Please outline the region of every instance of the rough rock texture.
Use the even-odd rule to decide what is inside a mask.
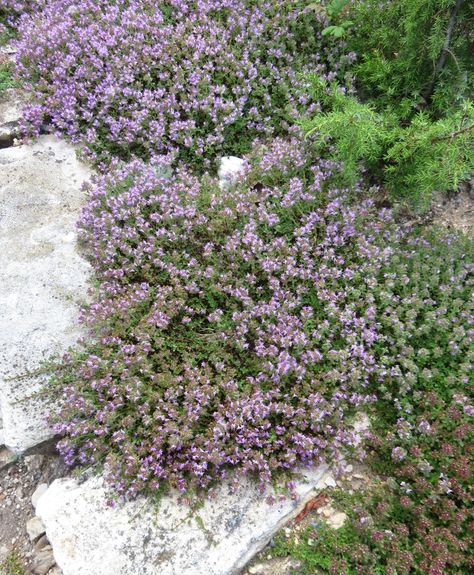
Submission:
[[[51,437],[51,428],[47,421],[51,408],[43,398],[35,395],[43,386],[48,377],[41,365],[53,355],[63,353],[76,342],[81,333],[77,324],[77,304],[85,297],[90,266],[79,253],[76,243],[75,225],[79,208],[85,197],[81,189],[82,184],[90,175],[90,169],[77,160],[74,148],[52,136],[42,137],[33,145],[13,147],[0,150],[0,301],[0,420],[3,419],[3,443],[17,454]]]
[[[329,476],[326,466],[305,470],[297,484],[298,502],[288,499],[270,506],[249,480],[235,493],[230,492],[228,483],[220,487],[215,498],[205,500],[204,505],[194,512],[188,506],[178,503],[175,494],[163,497],[156,508],[150,500],[141,498],[115,507],[107,506],[109,496],[101,478],[94,477],[81,484],[72,479],[57,479],[38,501],[36,510],[45,525],[47,536],[52,545],[56,561],[65,575],[184,575],[229,575],[238,573],[253,556],[264,547],[279,528],[294,516],[314,494],[315,489],[323,489]]]
[[[22,115],[22,109],[24,105],[26,96],[21,90],[14,88],[9,88],[0,99],[0,124],[18,121]]]
[[[39,552],[50,544],[44,535],[36,542],[31,542],[26,527],[28,520],[34,516],[35,512],[31,500],[33,495],[36,491],[38,485],[50,484],[59,477],[63,477],[69,469],[55,452],[53,443],[42,445],[34,449],[42,453],[29,454],[15,458],[3,469],[1,464],[2,452],[0,448],[0,575],[14,575],[11,571],[2,569],[2,562],[13,554],[24,569],[24,575],[31,575]]]

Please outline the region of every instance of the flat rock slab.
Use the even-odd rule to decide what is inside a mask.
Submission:
[[[90,266],[79,252],[76,241],[76,225],[79,209],[86,197],[81,184],[91,176],[90,168],[78,161],[73,147],[51,136],[42,136],[33,144],[0,150],[0,422],[2,443],[17,453],[21,452],[51,437],[53,432],[47,420],[51,406],[36,394],[45,384],[48,378],[41,365],[52,356],[61,354],[76,343],[81,334],[77,321],[79,304],[86,296]]]
[[[0,125],[6,123],[19,120],[22,115],[22,110],[25,104],[26,96],[24,92],[15,88],[10,88],[5,91],[0,98]]]
[[[297,484],[298,502],[288,499],[270,506],[252,482],[245,480],[237,492],[232,492],[228,484],[222,485],[213,499],[207,499],[197,512],[178,502],[176,494],[164,496],[157,505],[143,497],[114,507],[107,504],[111,494],[104,488],[102,478],[93,477],[81,484],[70,478],[56,480],[40,498],[37,504],[36,512],[43,522],[58,565],[65,575],[169,575],[233,575],[239,572],[257,552],[267,544],[278,529],[294,517],[317,491],[323,489],[330,476],[325,465],[316,468],[304,470]]]

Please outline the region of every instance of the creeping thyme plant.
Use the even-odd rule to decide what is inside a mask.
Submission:
[[[33,134],[45,119],[51,122],[55,128],[75,141],[85,141],[93,158],[100,160],[115,155],[127,158],[133,155],[142,157],[173,152],[191,164],[208,167],[217,155],[245,153],[256,136],[286,134],[299,113],[317,110],[317,103],[311,102],[304,73],[311,71],[329,79],[341,74],[350,57],[343,57],[338,47],[322,51],[321,36],[324,18],[296,2],[237,0],[162,1],[150,0],[51,0],[40,16],[24,20],[19,47],[20,76],[34,89],[35,99],[26,114]]]
[[[80,221],[80,234],[91,252],[99,285],[96,301],[84,311],[84,319],[94,330],[98,342],[92,353],[65,371],[64,407],[58,431],[67,433],[59,448],[69,462],[104,463],[113,485],[130,494],[165,482],[184,490],[190,485],[205,486],[231,468],[258,476],[263,487],[279,471],[316,463],[328,456],[335,462],[342,447],[354,444],[349,417],[374,399],[370,385],[379,377],[375,351],[378,338],[372,286],[391,258],[397,231],[388,211],[378,212],[369,200],[351,207],[344,191],[323,191],[333,166],[324,162],[312,163],[300,141],[289,143],[277,139],[269,148],[261,147],[249,158],[245,176],[237,187],[222,191],[214,179],[193,177],[183,170],[169,180],[159,177],[160,167],[133,163],[96,181]]]
[[[448,189],[469,176],[473,164],[472,47],[473,4],[463,0],[345,1],[318,2],[265,0],[55,0],[32,2],[3,0],[0,17],[19,28],[18,70],[34,94],[25,113],[25,128],[34,135],[46,120],[60,133],[81,144],[103,172],[91,184],[78,229],[96,274],[96,286],[80,317],[93,336],[86,350],[67,355],[57,372],[53,389],[63,400],[56,430],[63,435],[58,447],[68,463],[99,467],[118,493],[130,496],[171,486],[180,490],[211,489],[214,481],[251,474],[263,490],[273,479],[285,479],[291,492],[293,470],[325,460],[337,466],[349,453],[365,458],[381,479],[376,490],[339,498],[350,519],[338,533],[318,524],[308,529],[312,544],[278,541],[274,553],[292,554],[301,560],[301,573],[344,575],[466,575],[473,572],[473,292],[474,250],[472,241],[455,234],[414,227],[370,200],[369,183],[386,185],[395,197],[426,204],[434,189]],[[245,168],[236,185],[222,189],[213,175],[218,157],[224,154],[245,155]],[[360,410],[370,415],[373,434],[359,446],[351,424]]]

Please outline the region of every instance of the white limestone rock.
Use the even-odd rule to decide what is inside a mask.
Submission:
[[[42,483],[37,486],[31,497],[31,501],[34,508],[36,508],[37,503],[40,497],[46,492],[48,488],[48,484],[44,483]]]
[[[15,88],[7,89],[4,95],[0,100],[0,124],[19,121],[22,116],[22,110],[25,104],[26,97],[23,91]]]
[[[236,183],[238,177],[242,172],[246,163],[243,159],[233,156],[226,156],[221,158],[220,165],[218,170],[219,186],[222,189],[227,189]]]
[[[215,498],[206,500],[201,508],[193,513],[189,507],[178,503],[176,495],[169,495],[162,498],[156,508],[148,499],[139,498],[114,508],[107,505],[108,495],[101,478],[94,477],[81,484],[70,478],[56,480],[38,501],[36,511],[45,525],[47,536],[53,548],[55,558],[64,575],[189,575],[232,575],[238,573],[258,551],[266,545],[279,528],[296,515],[324,484],[327,474],[326,465],[303,472],[297,484],[298,503],[289,499],[270,506],[253,484],[247,479],[236,493],[232,493],[228,484],[221,485]]]
[[[77,321],[79,302],[85,298],[90,266],[79,252],[76,240],[76,224],[79,208],[86,198],[81,186],[91,175],[90,169],[78,161],[73,147],[50,136],[44,136],[32,145],[14,147],[0,150],[0,311],[0,417],[3,421],[3,443],[18,454],[52,436],[51,427],[47,420],[53,407],[42,397],[36,395],[47,381],[47,375],[42,368],[42,363],[53,355],[60,355],[76,343],[81,334]]]

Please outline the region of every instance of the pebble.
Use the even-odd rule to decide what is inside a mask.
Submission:
[[[345,513],[341,512],[337,512],[332,515],[332,516],[328,518],[328,523],[330,527],[334,529],[338,529],[342,527],[347,519],[347,515]]]
[[[9,449],[0,447],[0,470],[8,466],[15,461],[15,456]]]
[[[325,480],[325,486],[328,487],[332,487],[332,488],[336,487],[337,483],[335,479],[330,474]]]
[[[45,483],[40,483],[32,495],[31,499],[33,507],[36,508],[36,505],[40,497],[45,493],[49,486]]]
[[[33,573],[36,575],[45,575],[49,572],[51,568],[55,566],[55,562],[51,547],[47,546],[39,552],[36,556],[34,560],[33,567]]]
[[[27,532],[30,539],[33,542],[40,538],[45,532],[45,528],[41,520],[37,517],[34,517],[27,521],[26,528]]]
[[[326,508],[322,508],[322,514],[325,518],[329,518],[334,513],[334,509],[333,509],[330,507],[324,507]]]
[[[24,461],[28,472],[32,473],[40,470],[44,462],[44,455],[40,454],[36,454],[29,456],[25,457]]]
[[[35,549],[38,551],[39,551],[49,545],[49,542],[46,535],[44,533],[38,540],[35,545]]]

